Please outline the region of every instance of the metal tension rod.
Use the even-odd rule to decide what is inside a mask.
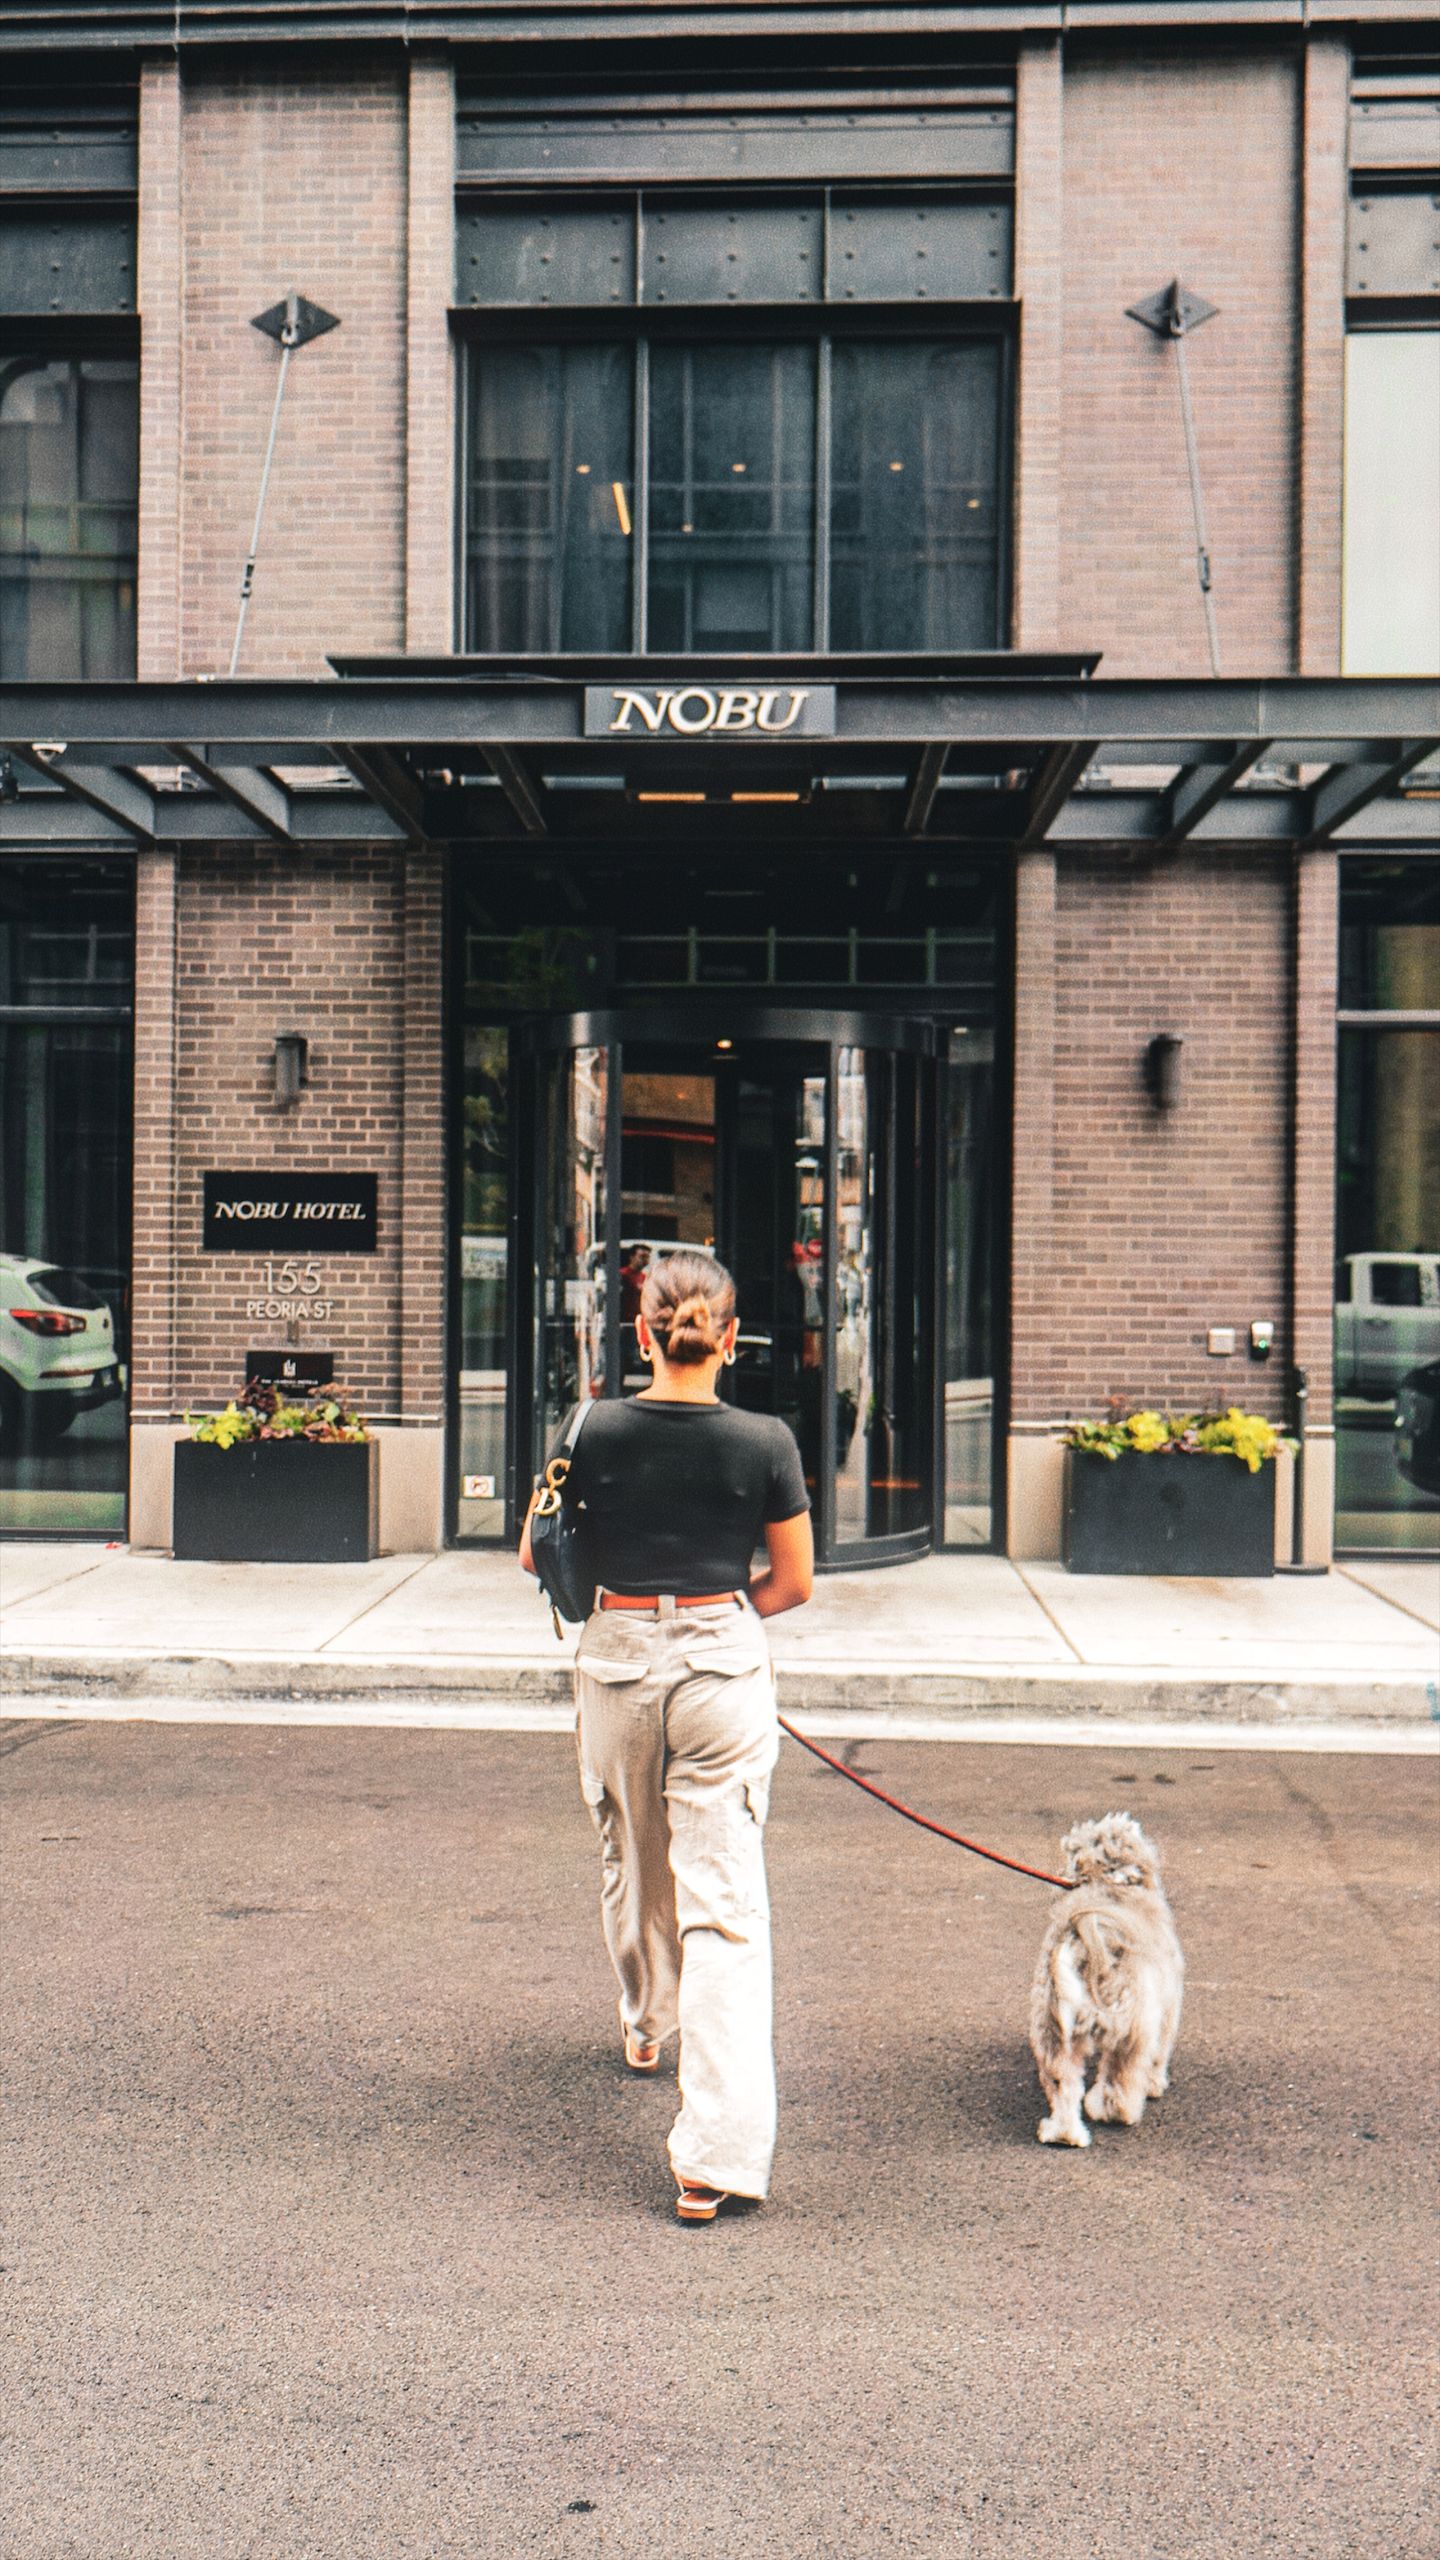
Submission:
[[[1216,308],[1175,281],[1128,309],[1126,314],[1158,335],[1170,339],[1175,347],[1196,543],[1197,574],[1205,620],[1212,676],[1221,675],[1218,629],[1212,591],[1212,576],[1187,361],[1186,336],[1218,312]]]
[[[338,319],[293,290],[280,302],[252,320],[251,325],[277,341],[283,350],[250,544],[242,575],[239,607],[228,673],[233,678],[237,672],[246,616],[254,582],[259,542],[290,359],[295,351],[341,324]]]

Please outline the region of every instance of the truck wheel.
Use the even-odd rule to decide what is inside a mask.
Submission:
[[[18,1429],[19,1445],[36,1451],[50,1447],[68,1430],[75,1417],[77,1407],[69,1397],[46,1398],[39,1395],[25,1399]]]

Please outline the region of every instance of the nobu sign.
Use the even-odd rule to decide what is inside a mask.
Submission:
[[[377,1249],[378,1177],[371,1173],[279,1172],[206,1172],[203,1176],[203,1248],[208,1251],[370,1253]]]
[[[702,681],[680,685],[621,687],[588,686],[585,691],[584,733],[588,736],[734,737],[831,736],[835,733],[835,687],[756,683],[751,686]]]

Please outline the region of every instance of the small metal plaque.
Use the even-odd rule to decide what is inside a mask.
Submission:
[[[308,1391],[331,1385],[335,1374],[334,1353],[318,1350],[293,1350],[281,1345],[247,1351],[245,1366],[245,1383],[272,1386],[282,1390]]]

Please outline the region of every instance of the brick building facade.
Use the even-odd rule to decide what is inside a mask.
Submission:
[[[105,51],[17,56],[10,135],[20,159],[96,97],[118,131],[133,116],[134,323],[23,263],[16,324],[34,319],[36,360],[138,352],[133,662],[96,668],[19,655],[7,717],[22,789],[0,815],[19,864],[129,847],[135,871],[129,1535],[169,1544],[169,1451],[187,1409],[227,1395],[246,1353],[258,1284],[250,1258],[206,1252],[198,1203],[204,1171],[306,1167],[378,1177],[378,1248],[346,1267],[327,1337],[341,1375],[382,1430],[382,1545],[505,1533],[546,1415],[548,1324],[610,1325],[604,1357],[566,1339],[557,1378],[612,1377],[627,1175],[686,1141],[697,1090],[713,1093],[718,1169],[731,1006],[756,1059],[790,1042],[802,1128],[806,1040],[828,1049],[828,1171],[805,1176],[785,1252],[809,1236],[837,1309],[815,1351],[841,1418],[816,1422],[816,1464],[843,1481],[857,1402],[885,1405],[903,1296],[925,1335],[927,1422],[870,1436],[851,1473],[924,1487],[855,1531],[877,1562],[945,1533],[1022,1556],[1060,1549],[1060,1429],[1110,1397],[1174,1407],[1239,1402],[1288,1420],[1298,1366],[1309,1384],[1307,1545],[1330,1552],[1338,963],[1347,865],[1398,863],[1409,885],[1432,849],[1419,689],[1385,699],[1372,686],[1434,671],[1343,658],[1346,336],[1357,320],[1355,102],[1384,75],[1416,126],[1382,175],[1408,208],[1438,104],[1405,0],[1161,24],[1124,3],[1070,11],[954,7],[929,38],[793,12],[782,34],[742,40],[707,11],[664,18],[666,68],[601,13],[497,46],[480,11],[355,8],[340,42],[265,45],[113,11]],[[692,649],[693,678],[645,645],[642,571],[629,648],[553,639],[548,653],[486,625],[485,524],[493,519],[498,615],[529,578],[540,520],[506,532],[507,490],[539,486],[522,422],[491,454],[487,382],[543,339],[555,383],[620,289],[586,274],[555,331],[536,279],[583,213],[652,257],[658,207],[720,221],[727,194],[715,128],[741,134],[757,203],[824,238],[829,315],[792,321],[750,276],[769,412],[808,397],[793,347],[818,347],[811,516],[815,596],[866,585],[835,531],[844,410],[843,218],[868,224],[899,283],[872,290],[868,326],[995,346],[1005,385],[996,448],[964,503],[997,528],[995,627],[913,657],[882,637],[861,650],[723,638]],[[830,680],[841,698],[891,663],[954,727],[768,766],[738,803],[727,788],[747,747],[670,744],[657,792],[579,734],[584,682]],[[567,1055],[637,1056],[636,1112],[612,1109],[610,1225],[542,1250],[554,1141],[540,1018],[574,1017]],[[613,502],[626,538],[664,461],[663,384],[742,344],[718,287],[688,337],[626,314],[638,410]],[[1255,737],[1211,676],[1173,344],[1126,315],[1173,276],[1218,308],[1188,355],[1225,674],[1259,704]],[[228,685],[239,576],[275,399],[277,349],[252,318],[296,287],[340,323],[289,367],[238,687]],[[569,685],[576,730],[550,749],[455,712],[452,749],[434,727],[435,686]],[[914,281],[950,205],[1014,235],[1009,271]],[[910,1178],[880,1124],[911,1111],[922,1162],[971,1167],[950,1211],[908,1206]],[[985,744],[1022,679],[1057,715],[1008,769]],[[1077,691],[1130,681],[1125,718],[1085,753],[1067,726]],[[1434,329],[1440,278],[1404,270],[1383,299],[1397,334]],[[390,731],[346,732],[308,687],[359,702],[366,683],[391,685]],[[1157,1034],[1183,1042],[1179,1101],[1161,1110],[1142,1063]],[[117,708],[84,727],[84,679],[135,680],[131,727]],[[486,277],[519,206],[530,295]],[[866,1081],[851,1195],[837,1122],[846,1074]],[[563,612],[597,592],[617,536],[607,511]],[[306,1041],[307,1080],[293,1105],[276,1098],[277,1035]],[[650,1090],[661,1071],[688,1078],[680,1141]],[[543,438],[552,452],[591,396],[567,388]],[[483,244],[457,285],[457,207]],[[932,471],[938,432],[881,469]],[[664,933],[690,937],[688,971],[656,957]],[[1139,687],[1170,686],[1175,734]],[[510,1042],[500,1098],[487,1039]],[[4,43],[22,48],[28,12],[8,12]]]

